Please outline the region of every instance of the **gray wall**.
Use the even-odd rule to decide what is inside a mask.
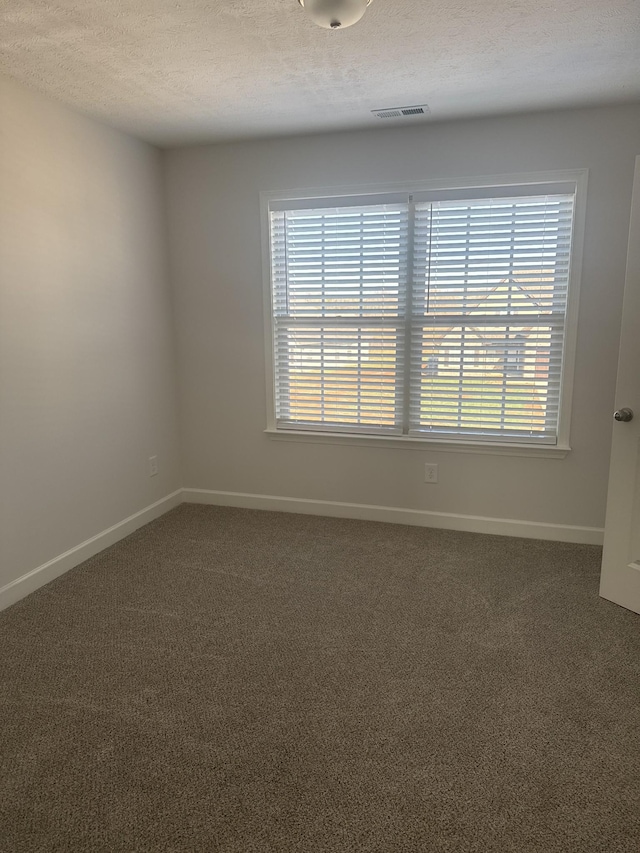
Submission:
[[[180,487],[175,409],[175,366],[170,295],[168,286],[161,158],[157,150],[84,118],[5,79],[0,79],[0,587],[131,515]],[[151,454],[159,455],[160,475],[150,479],[146,461]]]
[[[185,487],[381,505],[601,528],[604,518],[614,390],[634,159],[640,151],[640,107],[617,107],[354,133],[175,149],[166,154],[173,282],[177,324],[181,424]],[[265,391],[259,191],[486,175],[578,168],[590,169],[586,232],[570,453],[565,459],[541,459],[388,448],[275,442],[265,435]],[[424,485],[423,462],[440,464],[440,484]]]

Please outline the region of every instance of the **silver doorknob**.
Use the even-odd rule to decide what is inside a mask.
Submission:
[[[628,422],[632,420],[634,416],[634,414],[632,410],[628,408],[621,408],[614,413],[614,419],[619,422]]]

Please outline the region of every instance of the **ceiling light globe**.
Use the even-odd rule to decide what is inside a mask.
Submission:
[[[327,29],[343,29],[357,23],[363,16],[371,0],[299,0],[300,4],[316,24]]]

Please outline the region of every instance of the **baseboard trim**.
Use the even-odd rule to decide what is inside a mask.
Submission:
[[[437,512],[403,508],[340,502],[187,488],[183,490],[183,502],[325,516],[387,522],[452,530],[583,544],[602,545],[604,529],[596,528]]]
[[[177,490],[109,528],[0,588],[0,610],[7,608],[24,597],[184,502],[192,503],[375,521],[480,533],[582,544],[602,545],[604,530],[600,528],[566,525],[409,509],[405,508],[222,491],[188,488]]]
[[[0,588],[0,610],[2,610],[108,547],[114,544],[181,503],[183,490],[179,489],[60,555]]]

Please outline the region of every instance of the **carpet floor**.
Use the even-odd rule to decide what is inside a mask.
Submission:
[[[38,851],[168,851],[202,853],[317,853],[446,851],[452,853],[636,853],[640,848],[640,618],[598,598],[599,548],[287,514],[183,505],[0,614],[0,850],[15,853]]]

